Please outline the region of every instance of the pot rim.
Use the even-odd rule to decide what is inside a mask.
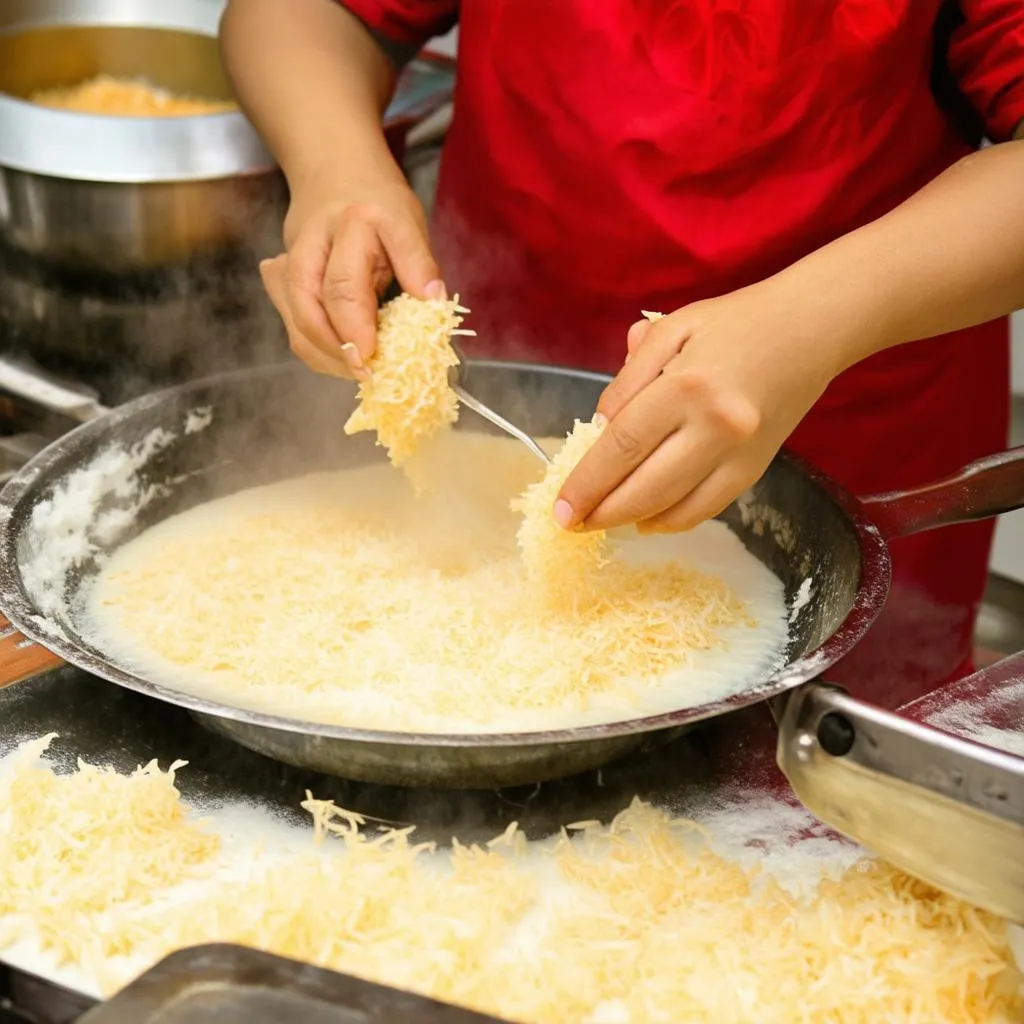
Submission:
[[[276,171],[276,162],[247,118],[239,110],[168,118],[86,114],[48,108],[0,91],[0,168],[59,179],[108,184],[143,184],[197,182]],[[129,13],[100,3],[83,3],[79,11],[70,10],[68,3],[54,4],[20,18],[16,11],[9,23],[0,23],[0,38],[48,28],[134,28],[183,32],[215,39],[223,4],[216,0],[179,0],[174,4],[135,4]]]

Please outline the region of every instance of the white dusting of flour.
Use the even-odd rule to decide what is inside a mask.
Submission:
[[[1024,681],[998,689],[983,697],[956,701],[927,716],[928,724],[945,731],[1020,757],[1024,757]]]
[[[128,449],[113,445],[105,449],[88,464],[72,472],[50,497],[38,502],[31,515],[29,536],[33,544],[33,552],[22,569],[25,586],[30,597],[44,614],[53,614],[63,606],[65,582],[69,573],[100,553],[104,546],[114,540],[159,493],[155,486],[143,486],[137,473],[153,456],[166,448],[175,437],[164,429],[155,429],[142,441]],[[110,500],[118,503],[114,508],[103,508]]]
[[[104,552],[131,528],[140,512],[156,498],[169,493],[166,484],[142,481],[140,471],[175,440],[175,433],[157,427],[135,444],[128,446],[112,444],[100,451],[90,462],[71,472],[52,494],[33,507],[26,535],[31,549],[21,569],[26,592],[41,614],[37,623],[48,632],[61,633],[59,626],[48,619],[63,608],[68,575],[92,559],[101,561]],[[192,433],[206,428],[212,420],[212,409],[191,409],[185,416],[184,433]]]
[[[184,430],[185,434],[191,434],[199,432],[205,429],[209,426],[213,418],[213,410],[211,406],[191,409],[186,416]]]
[[[803,610],[810,602],[812,598],[813,577],[807,577],[802,582],[797,592],[790,607],[789,618],[790,623],[795,623]]]

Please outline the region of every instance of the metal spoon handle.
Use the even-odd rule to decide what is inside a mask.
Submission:
[[[527,434],[502,417],[487,405],[481,402],[468,393],[458,384],[453,384],[452,388],[460,402],[493,424],[506,433],[514,437],[524,444],[539,458],[546,464],[550,463],[549,457],[537,443]]]

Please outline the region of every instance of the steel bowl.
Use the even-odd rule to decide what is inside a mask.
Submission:
[[[73,85],[100,73],[144,79],[171,91],[219,100],[234,98],[221,62],[216,34],[223,3],[217,0],[8,0],[0,6],[0,245],[48,265],[115,274],[185,263],[237,247],[258,256],[276,253],[288,196],[283,178],[250,122],[239,112],[164,118],[98,116],[46,108],[27,99],[38,89]]]

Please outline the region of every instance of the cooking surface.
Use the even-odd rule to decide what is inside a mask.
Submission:
[[[699,821],[740,803],[755,805],[770,831],[772,812],[780,819],[806,821],[803,839],[830,835],[799,810],[774,762],[775,730],[766,706],[756,706],[721,719],[684,738],[654,737],[643,750],[602,770],[559,782],[511,790],[462,793],[416,791],[353,783],[290,768],[202,730],[186,712],[102,682],[69,667],[0,691],[0,758],[21,743],[52,731],[60,734],[50,751],[60,770],[71,770],[77,757],[127,772],[155,757],[164,766],[178,757],[191,762],[178,778],[184,801],[202,812],[237,803],[253,804],[269,819],[283,819],[309,827],[299,804],[307,788],[345,807],[396,824],[416,824],[421,837],[445,843],[454,835],[464,842],[486,841],[517,820],[532,839],[548,835],[569,820],[589,817],[607,822],[636,796]],[[4,1021],[3,996],[44,1023],[77,1020],[91,1000],[32,978],[23,967],[6,971],[0,964],[0,1020]],[[1006,652],[1020,649],[1022,641],[1017,592],[999,601],[1001,582],[992,589],[995,602],[982,617],[984,648]],[[950,717],[948,699],[915,709],[923,718],[943,712],[942,726],[971,732],[984,727],[986,740],[998,740],[992,729],[1021,729],[1020,713],[977,714]],[[5,420],[2,433],[14,438],[28,428],[19,415]],[[245,993],[250,1005],[266,993],[257,988]],[[968,698],[980,708],[984,695],[971,693]]]
[[[307,787],[319,797],[392,823],[415,824],[421,837],[447,844],[455,834],[462,842],[487,841],[517,820],[531,839],[546,836],[573,819],[596,818],[607,822],[636,796],[698,819],[743,800],[777,805],[781,814],[793,814],[785,783],[774,765],[774,728],[766,706],[756,707],[724,719],[690,737],[673,741],[657,740],[638,753],[603,770],[560,782],[513,790],[460,793],[409,790],[359,784],[295,770],[212,735],[194,723],[188,713],[103,682],[69,667],[0,690],[0,758],[25,741],[53,731],[60,735],[49,750],[57,771],[72,771],[77,757],[128,772],[156,757],[163,767],[178,758],[190,761],[177,777],[183,800],[203,814],[225,805],[254,804],[268,818],[308,826],[308,816],[298,808]],[[76,1021],[93,1000],[35,980],[28,972],[40,968],[18,962],[5,978],[0,967],[0,1001],[7,993],[21,1009],[33,1011],[43,1023]],[[808,821],[808,836],[824,836],[828,831]],[[376,1023],[392,1017],[367,1017]]]
[[[184,801],[202,812],[240,803],[254,805],[270,820],[308,821],[298,807],[306,788],[347,808],[396,823],[417,825],[421,837],[444,843],[454,834],[465,842],[488,840],[516,820],[532,839],[547,835],[571,819],[594,818],[607,822],[637,795],[679,815],[707,821],[723,810],[749,804],[762,824],[749,830],[756,845],[760,826],[767,842],[774,831],[772,816],[789,822],[805,820],[800,840],[828,837],[828,831],[800,814],[774,761],[774,726],[766,706],[756,706],[723,718],[683,738],[653,740],[645,749],[604,769],[561,782],[500,792],[457,793],[407,790],[357,784],[291,769],[205,732],[182,710],[112,686],[74,669],[64,669],[0,690],[0,757],[26,740],[54,730],[61,735],[51,749],[58,772],[72,769],[76,757],[128,771],[156,756],[164,766],[177,757],[191,762],[178,777]],[[50,985],[37,985],[18,963],[5,979],[0,971],[0,999],[8,991],[22,1007],[34,1006],[41,1022],[76,1020],[91,1001],[64,993],[64,1011],[50,1011],[62,995]],[[965,732],[1002,720],[1010,730],[1020,725],[1018,717],[980,714],[964,718]],[[265,992],[257,986],[245,993],[245,1001],[261,1000]],[[948,711],[948,701],[936,701],[935,708]],[[980,708],[986,695],[973,695]],[[364,1020],[393,1020],[387,1015]]]
[[[774,670],[787,639],[787,614],[781,582],[722,523],[708,523],[681,537],[626,537],[595,592],[581,584],[572,603],[547,608],[516,544],[520,516],[509,509],[509,496],[523,492],[539,473],[532,455],[511,439],[455,431],[433,442],[429,468],[432,490],[418,498],[404,476],[386,463],[293,479],[265,488],[243,490],[161,522],[119,548],[86,591],[86,636],[96,645],[166,687],[236,706],[311,722],[415,733],[528,732],[612,722],[713,701],[747,688]],[[252,630],[252,623],[289,623],[286,644],[275,629]],[[387,608],[387,615],[366,616],[366,607]],[[533,514],[546,517],[553,497]]]

